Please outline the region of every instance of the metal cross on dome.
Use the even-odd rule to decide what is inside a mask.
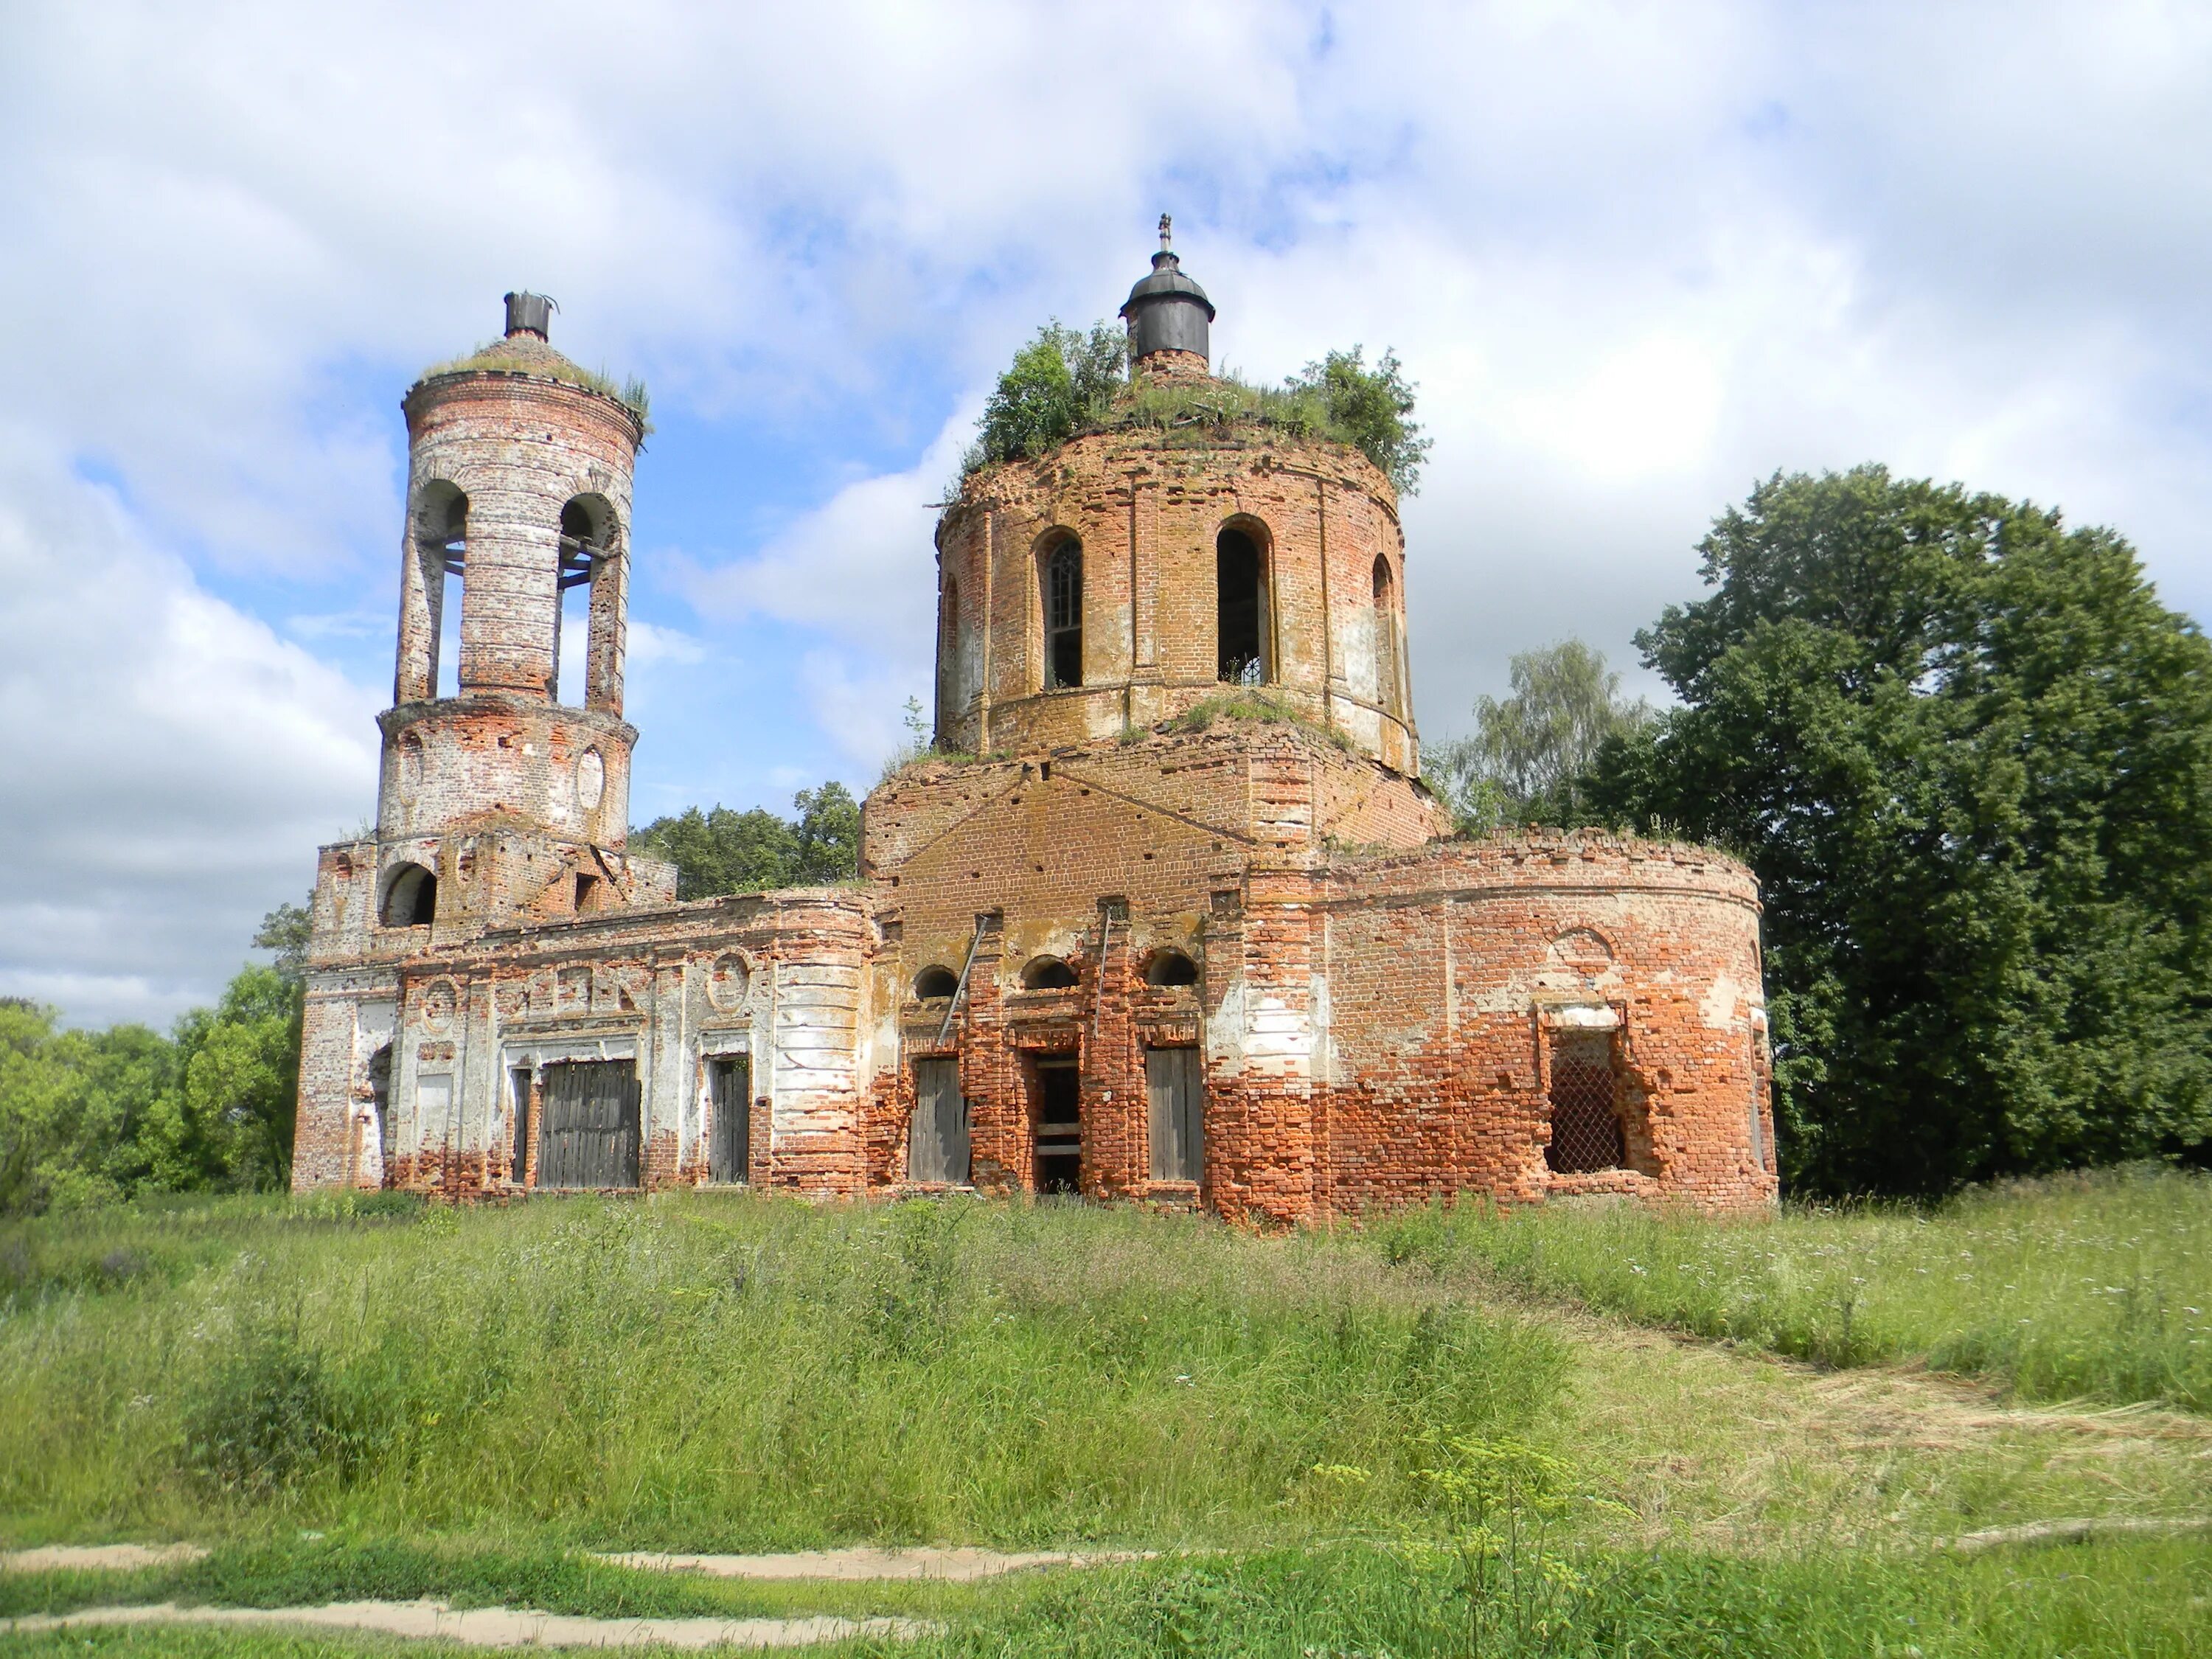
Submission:
[[[1164,251],[1168,250],[1170,245],[1171,224],[1171,216],[1164,212],[1159,220],[1158,229],[1161,248]]]

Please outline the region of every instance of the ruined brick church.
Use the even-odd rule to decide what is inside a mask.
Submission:
[[[866,800],[856,884],[678,902],[673,866],[626,852],[633,729],[622,714],[636,410],[550,346],[545,300],[513,295],[504,340],[416,382],[403,401],[410,443],[395,699],[384,715],[375,833],[321,849],[316,881],[295,1166],[295,1187],[409,1188],[455,1196],[732,1183],[848,1199],[957,1188],[1128,1199],[1284,1224],[1474,1192],[1514,1201],[1602,1193],[1741,1207],[1775,1195],[1756,884],[1742,866],[1708,848],[1583,833],[1459,839],[1421,781],[1406,643],[1407,551],[1391,483],[1356,448],[1256,422],[1107,428],[969,476],[937,524],[937,752],[889,778]],[[1164,246],[1125,306],[1133,377],[1204,382],[1214,307]],[[562,679],[563,611],[586,632],[580,686]]]

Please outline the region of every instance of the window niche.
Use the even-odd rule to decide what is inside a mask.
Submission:
[[[1021,988],[1026,990],[1071,989],[1079,984],[1079,978],[1074,969],[1063,959],[1051,955],[1041,955],[1030,959],[1022,969],[1019,978]]]
[[[1194,986],[1199,981],[1198,966],[1189,956],[1177,950],[1164,948],[1153,951],[1146,960],[1144,976],[1146,986],[1163,988]]]
[[[424,866],[411,862],[397,865],[387,878],[379,918],[388,927],[428,926],[434,921],[436,909],[436,877]]]
[[[1401,675],[1398,618],[1393,573],[1387,556],[1377,555],[1372,568],[1372,623],[1375,653],[1377,705],[1394,718],[1402,718]]]
[[[1628,1092],[1612,1031],[1569,1029],[1551,1035],[1548,1098],[1551,1138],[1545,1152],[1547,1165],[1556,1174],[1588,1174],[1629,1168],[1627,1124]]]
[[[1062,532],[1048,540],[1040,554],[1040,589],[1042,605],[1045,690],[1073,689],[1083,684],[1083,554],[1080,542],[1073,534]]]

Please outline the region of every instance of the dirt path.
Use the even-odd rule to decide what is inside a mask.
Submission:
[[[1635,1512],[1629,1535],[1735,1549],[1787,1548],[1812,1536],[1837,1543],[1923,1542],[2057,1516],[2173,1516],[2202,1512],[2212,1480],[2212,1419],[2151,1407],[2014,1406],[1988,1382],[1898,1366],[1833,1371],[1553,1304],[1540,1309],[1577,1351],[1573,1401],[1547,1436]]]
[[[679,1618],[604,1620],[501,1608],[453,1610],[440,1602],[363,1601],[287,1609],[222,1608],[166,1605],[92,1608],[57,1615],[34,1615],[0,1622],[0,1635],[42,1633],[103,1626],[193,1625],[367,1632],[415,1638],[441,1638],[471,1647],[602,1649],[653,1644],[693,1650],[724,1646],[768,1648],[803,1646],[866,1636],[895,1639],[916,1638],[937,1628],[923,1621],[893,1618],[847,1619],[823,1616],[788,1619]]]
[[[56,1546],[0,1553],[0,1572],[19,1573],[78,1571],[127,1571],[167,1565],[190,1565],[207,1557],[207,1548],[189,1542],[152,1546],[125,1543],[95,1546]]]
[[[1050,1567],[1079,1568],[1154,1559],[1158,1552],[1041,1552],[1010,1553],[962,1547],[888,1549],[864,1547],[769,1554],[674,1554],[653,1553],[600,1553],[596,1559],[615,1565],[646,1571],[696,1572],[710,1577],[743,1579],[861,1581],[927,1579],[963,1583],[1018,1571]]]

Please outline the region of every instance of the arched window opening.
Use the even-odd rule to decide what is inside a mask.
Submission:
[[[1387,556],[1377,555],[1373,566],[1373,623],[1376,672],[1376,703],[1395,718],[1401,714],[1400,653],[1398,647],[1398,625],[1392,573]]]
[[[563,504],[559,522],[557,585],[558,602],[548,692],[557,702],[565,696],[573,703],[591,702],[596,678],[593,647],[596,580],[609,551],[612,511],[600,498],[579,496]]]
[[[1083,683],[1083,573],[1081,544],[1071,537],[1057,542],[1044,556],[1043,590],[1046,686],[1048,690],[1079,687]]]
[[[467,497],[450,483],[435,479],[424,486],[418,499],[415,532],[426,609],[422,695],[434,698],[456,695],[459,690],[459,648],[466,544]]]
[[[1024,989],[1035,990],[1072,988],[1079,984],[1077,974],[1064,960],[1049,955],[1042,955],[1032,958],[1024,965],[1021,972],[1020,981]]]
[[[434,921],[436,905],[436,878],[429,870],[414,863],[399,864],[387,878],[385,897],[380,914],[384,926],[396,927],[428,925]]]
[[[958,987],[957,977],[951,969],[941,965],[933,965],[924,969],[917,975],[913,983],[913,994],[919,1000],[948,1000],[957,994]]]
[[[1626,1168],[1627,1149],[1624,1122],[1623,1079],[1614,1064],[1610,1032],[1567,1030],[1555,1034],[1552,1044],[1549,1098],[1552,1135],[1545,1153],[1547,1166],[1556,1173],[1586,1173]]]
[[[1162,949],[1153,952],[1146,963],[1145,977],[1147,985],[1158,988],[1192,986],[1198,982],[1198,967],[1190,957],[1177,950]]]
[[[1273,677],[1267,653],[1262,556],[1259,544],[1249,532],[1233,525],[1224,528],[1217,537],[1218,643],[1218,678],[1224,683],[1249,684],[1267,682]]]

